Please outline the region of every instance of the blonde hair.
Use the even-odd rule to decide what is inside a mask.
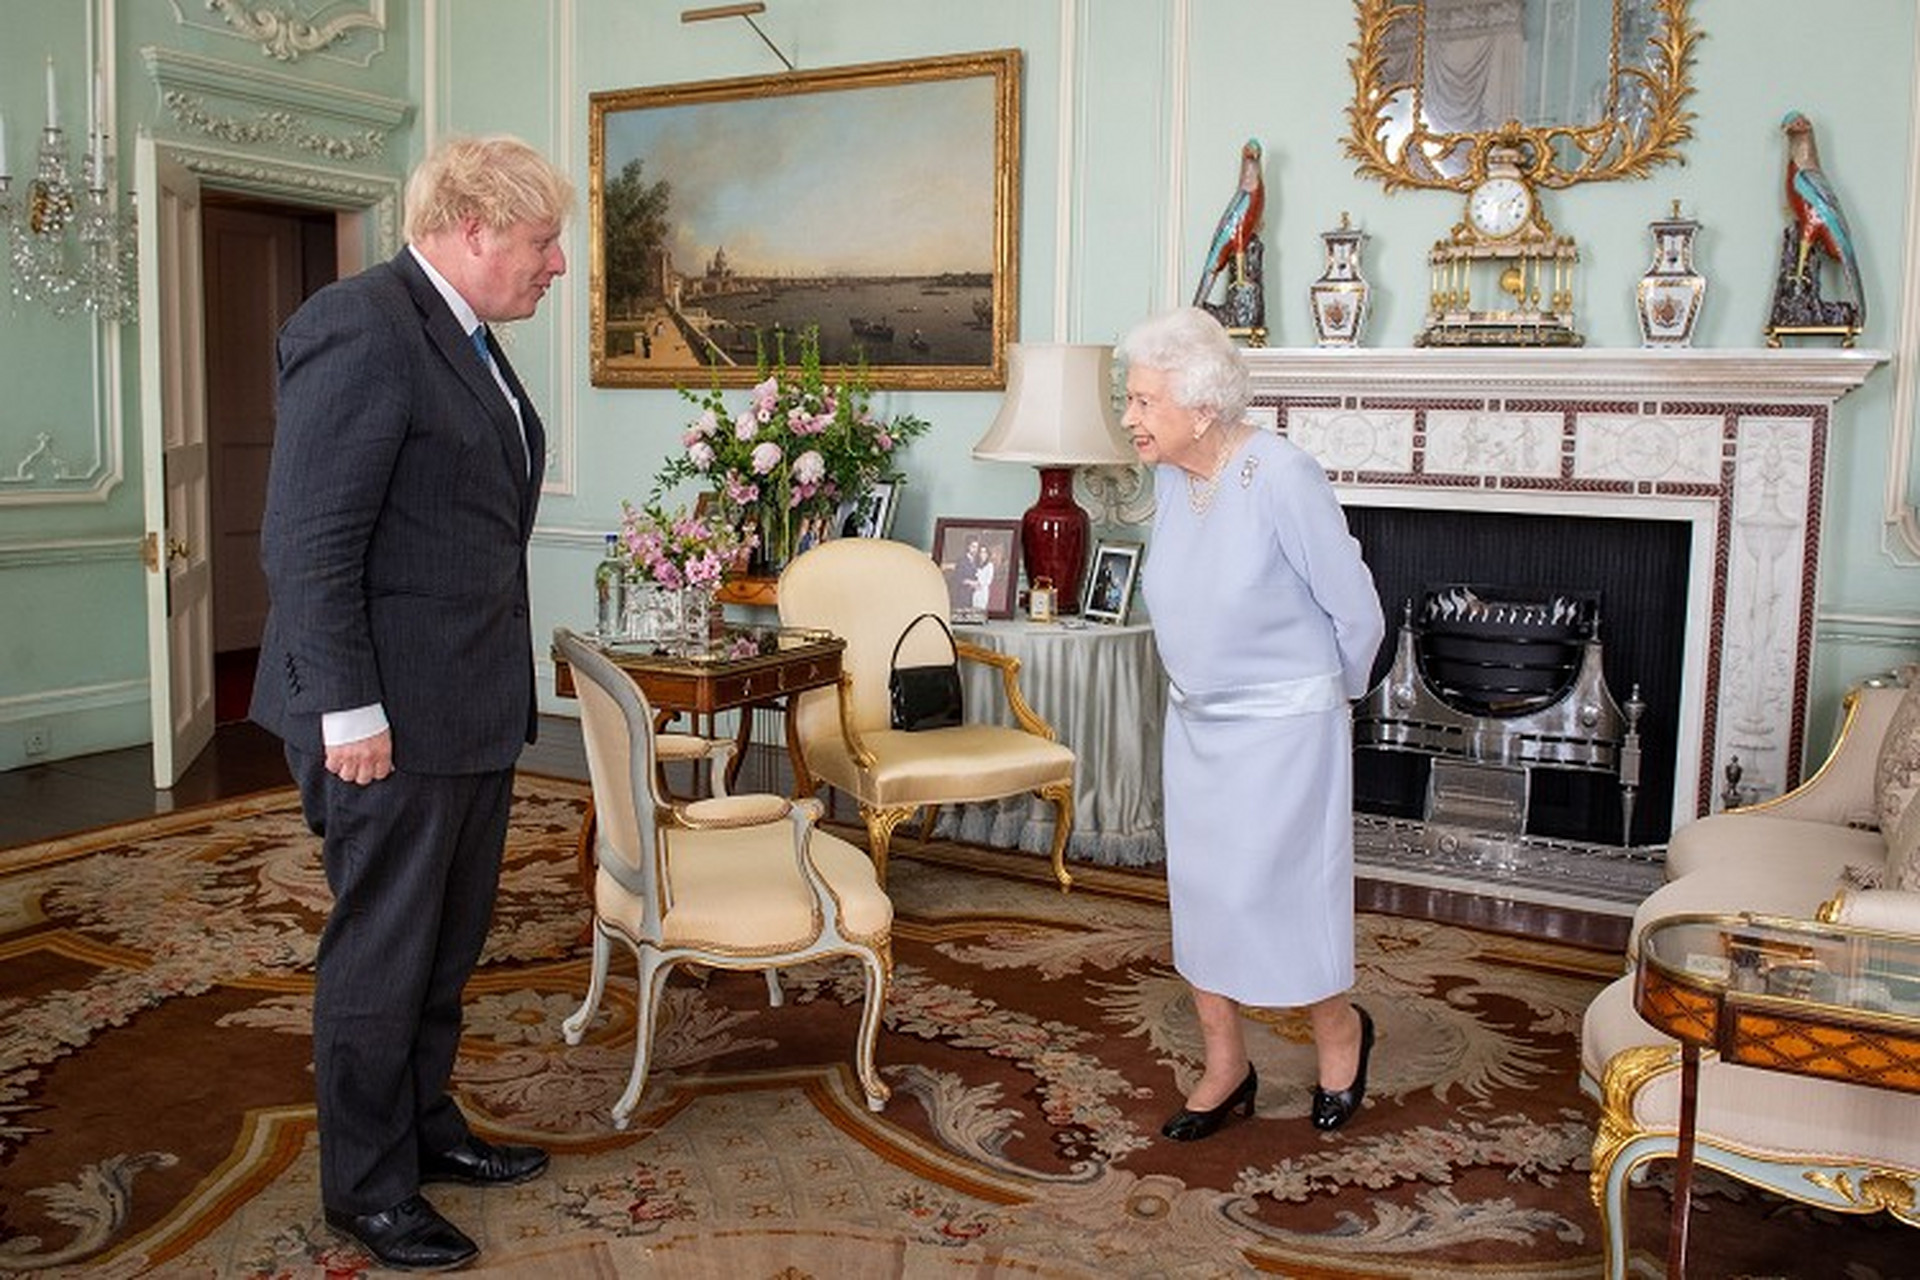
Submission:
[[[405,235],[416,242],[472,216],[496,232],[520,223],[554,223],[564,221],[574,206],[574,189],[564,174],[524,141],[504,134],[481,138],[455,137],[445,140],[416,167],[408,181],[405,196]]]
[[[1140,322],[1124,336],[1117,350],[1125,364],[1169,374],[1168,387],[1176,403],[1187,410],[1210,411],[1216,421],[1229,425],[1241,421],[1251,400],[1250,376],[1243,355],[1216,318],[1196,307],[1182,307]]]

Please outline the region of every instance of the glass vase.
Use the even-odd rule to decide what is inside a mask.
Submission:
[[[677,596],[679,626],[675,651],[681,657],[698,658],[706,656],[712,649],[722,623],[716,585],[689,586],[671,594]]]
[[[682,599],[679,591],[664,587],[636,572],[630,574],[625,591],[624,621],[621,639],[628,643],[659,648],[677,649],[682,633]]]

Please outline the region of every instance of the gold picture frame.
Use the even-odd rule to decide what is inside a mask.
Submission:
[[[874,388],[975,389],[1005,386],[1007,346],[1016,336],[1021,51],[1005,50],[590,94],[590,376],[596,387],[752,386],[761,360],[798,359],[798,334],[814,328],[827,366],[863,366]]]

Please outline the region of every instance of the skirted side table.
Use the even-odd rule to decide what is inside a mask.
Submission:
[[[1020,685],[1027,700],[1076,754],[1074,825],[1066,851],[1069,858],[1107,866],[1142,866],[1163,863],[1165,856],[1161,793],[1161,751],[1166,681],[1149,626],[1043,623],[1020,620],[955,626],[955,637],[1014,656],[1021,660]],[[1053,826],[1051,808],[1030,796],[942,811],[935,834],[982,844],[1043,854],[1050,850]],[[1013,722],[997,672],[962,663],[968,720]]]

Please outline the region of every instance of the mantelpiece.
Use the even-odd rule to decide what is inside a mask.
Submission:
[[[1763,350],[1269,349],[1249,350],[1258,414],[1323,461],[1345,505],[1680,520],[1692,529],[1674,822],[1719,808],[1729,795],[1747,801],[1776,793],[1798,780],[1803,747],[1827,439],[1832,406],[1888,360],[1886,352],[1842,349]]]

